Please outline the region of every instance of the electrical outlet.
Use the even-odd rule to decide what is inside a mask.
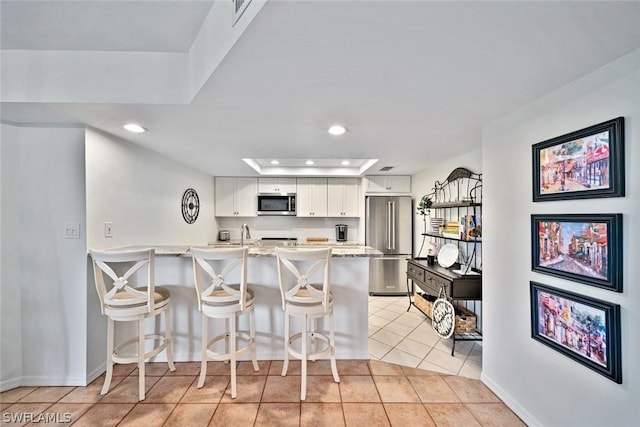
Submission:
[[[104,225],[104,236],[105,238],[109,238],[113,237],[113,223],[111,222],[105,222]]]
[[[78,223],[67,223],[65,224],[64,233],[64,238],[67,239],[79,239],[80,237],[80,224]]]

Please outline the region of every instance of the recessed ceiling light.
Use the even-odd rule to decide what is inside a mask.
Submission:
[[[147,131],[147,129],[140,125],[135,123],[129,123],[124,125],[124,129],[128,130],[129,132],[136,133],[142,133],[146,131]]]
[[[350,165],[350,161],[346,160],[345,160],[340,163],[344,166],[346,166]]]
[[[304,163],[307,165],[313,165],[314,163],[314,161],[310,160],[308,160]]]
[[[340,125],[332,125],[328,130],[328,132],[332,135],[336,136],[344,134],[346,132],[346,128],[344,126]]]
[[[271,159],[270,164],[275,165],[277,165],[281,163],[277,160],[272,160]]]

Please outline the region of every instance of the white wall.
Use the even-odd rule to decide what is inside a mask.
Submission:
[[[640,399],[640,365],[636,362],[640,349],[640,335],[637,330],[640,320],[640,289],[635,279],[640,276],[640,264],[636,261],[640,249],[640,186],[640,152],[638,148],[640,129],[640,49],[555,92],[527,107],[485,127],[483,134],[484,192],[484,227],[486,231],[483,246],[486,263],[484,270],[484,321],[483,380],[530,425],[551,426],[637,426],[638,416],[637,404]],[[625,116],[626,197],[619,198],[545,202],[532,203],[532,144],[614,118]],[[623,241],[624,291],[620,293],[531,272],[530,216],[534,213],[623,213]],[[531,338],[529,284],[530,279],[539,282],[621,305],[622,329],[622,367],[623,383],[619,385]]]
[[[217,235],[214,213],[214,182],[211,176],[197,171],[160,155],[108,134],[88,128],[86,135],[87,244],[88,249],[103,249],[134,245],[205,245]],[[93,284],[92,268],[89,264],[86,281],[89,285],[86,302],[87,310],[86,320],[89,345],[87,349],[87,375],[90,380],[102,373],[105,365],[106,338],[106,320],[100,313],[98,297]],[[188,188],[193,188],[198,192],[200,203],[200,213],[195,223],[187,224],[182,217],[181,202],[183,193]],[[113,237],[105,238],[104,231],[104,222],[112,222]]]
[[[22,362],[19,377],[4,378],[6,364],[12,375],[18,373],[15,355],[2,360],[3,389],[19,385],[84,385],[86,376],[85,364],[86,270],[84,262],[86,251],[84,236],[85,229],[84,156],[84,129],[38,128],[3,126],[3,164],[11,163],[2,173],[3,182],[12,186],[12,192],[3,193],[3,218],[9,218],[8,223],[3,222],[3,321],[2,349],[13,349],[18,346],[17,354]],[[67,223],[79,225],[80,239],[64,239],[64,233]],[[14,304],[5,314],[4,309],[6,288],[11,291],[7,303]],[[9,135],[8,141],[11,154],[6,158],[4,135]],[[9,260],[14,263],[9,269],[8,278],[4,272],[4,263]],[[21,334],[21,340],[14,339],[16,333]],[[12,331],[7,335],[3,332],[8,328]],[[14,253],[6,254],[9,247]],[[13,228],[6,230],[5,224]]]
[[[21,289],[19,265],[19,237],[20,211],[15,207],[20,206],[19,151],[19,131],[17,127],[0,124],[0,210],[1,214],[0,265],[0,391],[20,385],[22,370],[22,333],[21,322],[15,320],[21,318]]]
[[[206,244],[216,236],[213,197],[214,193],[212,177],[121,139],[89,128],[87,132],[86,168],[88,248],[101,249],[132,245],[143,245]],[[200,213],[195,223],[187,224],[182,217],[181,202],[183,193],[188,188],[194,188],[198,193],[200,201]],[[106,238],[104,232],[104,222],[112,222],[113,237]]]

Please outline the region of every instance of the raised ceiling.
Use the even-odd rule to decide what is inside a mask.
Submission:
[[[247,9],[247,28],[226,50],[202,84],[192,81],[192,64],[207,54],[193,47],[194,40],[211,30],[206,23],[232,26],[231,12],[216,20],[209,19],[220,2],[114,1],[1,2],[3,55],[16,50],[43,51],[56,56],[62,51],[84,51],[105,62],[116,53],[165,54],[172,60],[170,70],[155,66],[148,70],[150,82],[163,76],[167,94],[159,93],[156,99],[134,93],[125,99],[91,98],[95,88],[84,82],[50,99],[33,97],[34,88],[26,87],[24,99],[12,89],[12,73],[3,72],[2,99],[2,120],[11,123],[86,125],[123,138],[213,175],[241,176],[258,174],[241,159],[302,159],[331,160],[376,158],[380,160],[366,172],[375,175],[378,167],[393,166],[392,174],[414,174],[443,159],[481,148],[481,127],[640,47],[640,2],[558,2],[302,1],[252,0]],[[121,126],[127,121],[139,121],[151,131],[141,135],[129,135]],[[328,126],[337,122],[347,125],[349,132],[337,138],[326,133]],[[113,93],[128,82],[121,70],[113,70]]]

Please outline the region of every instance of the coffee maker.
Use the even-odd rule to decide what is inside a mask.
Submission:
[[[345,224],[338,224],[335,226],[336,230],[336,241],[340,242],[344,242],[347,241],[348,231],[348,226]]]

